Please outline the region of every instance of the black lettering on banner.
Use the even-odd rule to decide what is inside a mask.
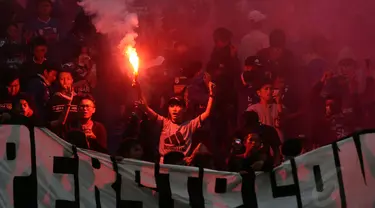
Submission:
[[[118,169],[118,165],[115,158],[112,156],[111,155],[112,166],[113,164],[113,169],[116,174],[116,180],[112,186],[116,193],[116,208],[141,208],[143,207],[143,203],[141,201],[125,200],[121,200],[121,193],[122,177]]]
[[[95,190],[95,196],[96,208],[101,208],[100,193],[99,189],[97,189],[99,188],[95,186],[94,188]]]
[[[138,185],[138,187],[148,188],[149,189],[155,191],[157,191],[157,188],[155,188],[147,187],[141,184],[141,175],[139,170],[136,170],[135,173],[135,181]]]
[[[339,190],[341,201],[341,206],[342,208],[346,208],[347,207],[345,190],[344,187],[342,174],[341,169],[341,164],[338,152],[339,152],[339,149],[337,144],[336,142],[332,144],[333,153],[334,157],[335,164],[337,177],[338,178]]]
[[[141,183],[141,180],[140,171],[136,170],[135,173],[135,181],[138,185],[138,187],[143,187]]]
[[[364,168],[364,163],[362,151],[362,148],[359,134],[355,134],[353,137],[354,142],[356,149],[357,153],[361,168],[362,175],[364,180],[365,185],[367,185],[366,178],[366,176]]]
[[[92,166],[94,169],[100,169],[101,165],[100,161],[96,158],[91,158]]]
[[[241,175],[242,179],[242,183],[241,194],[243,202],[243,205],[242,205],[236,208],[258,208],[256,192],[255,187],[255,182],[256,176],[254,171],[252,170]]]
[[[96,208],[101,208],[100,192],[97,186],[94,187],[95,192],[95,196]],[[100,169],[101,165],[100,161],[96,158],[91,158],[92,167],[95,169]]]
[[[6,142],[6,150],[7,160],[14,160],[16,157],[16,144],[13,142],[10,143],[9,141],[7,144]]]
[[[205,202],[203,194],[203,183],[204,169],[200,167],[199,170],[199,176],[198,178],[194,177],[188,177],[187,187],[188,189],[189,198],[190,206],[193,208],[204,208],[205,206]]]
[[[77,152],[77,149],[75,145],[72,145],[73,158],[63,157],[54,157],[53,166],[53,173],[68,174],[72,174],[74,179],[74,185],[75,201],[61,200],[56,200],[56,208],[63,208],[68,207],[75,208],[79,208],[80,206],[79,179],[78,174],[79,164],[79,160]]]
[[[323,192],[324,188],[323,180],[322,179],[320,167],[319,165],[315,165],[314,167],[313,165],[314,178],[316,186],[316,190],[319,192]]]
[[[30,126],[32,127],[28,127],[30,134],[29,138],[30,138],[31,161],[31,172],[30,176],[18,176],[14,177],[13,182],[13,196],[14,208],[38,208],[37,189],[37,176],[36,159],[35,136],[34,127]],[[24,137],[19,139],[25,139]]]
[[[215,183],[215,193],[226,193],[227,187],[227,179],[225,178],[216,178]]]
[[[277,186],[275,172],[273,169],[270,174],[270,179],[273,196],[275,198],[285,197],[290,196],[296,196],[297,204],[297,208],[302,208],[302,202],[299,184],[297,168],[294,158],[290,160],[291,165],[292,173],[294,184],[283,186]]]
[[[159,194],[159,207],[162,208],[174,208],[174,201],[172,198],[172,194],[170,185],[169,174],[164,174],[160,173],[160,165],[159,163],[155,163],[154,172],[154,176],[156,184],[156,188]]]

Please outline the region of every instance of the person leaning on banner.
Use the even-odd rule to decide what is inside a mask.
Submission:
[[[260,122],[258,113],[254,111],[246,111],[243,114],[244,125],[239,128],[235,134],[235,138],[241,139],[240,140],[245,142],[246,137],[250,134],[255,132],[259,134],[260,138],[265,149],[267,149],[270,153],[272,152],[273,159],[275,165],[280,165],[282,157],[280,151],[281,142],[278,134],[275,128],[271,126],[262,124]]]
[[[233,171],[236,172],[253,170],[256,171],[268,171],[272,169],[273,165],[272,157],[269,153],[269,151],[263,143],[258,133],[254,132],[247,135],[244,140],[238,139],[236,138],[233,143],[233,146],[231,151],[231,155],[228,161],[228,165],[229,171]]]
[[[190,120],[185,120],[186,113],[186,103],[184,99],[179,97],[173,97],[169,100],[168,105],[168,118],[163,117],[158,114],[148,106],[146,101],[143,97],[138,101],[136,102],[138,106],[142,110],[147,113],[151,120],[156,120],[158,124],[162,126],[162,131],[160,136],[159,145],[160,163],[163,163],[165,155],[170,152],[179,152],[183,153],[185,157],[189,157],[192,152],[192,138],[193,134],[197,129],[201,128],[203,122],[210,116],[212,107],[214,101],[215,93],[215,86],[211,81],[208,87],[210,92],[206,110],[200,115],[194,119]],[[137,89],[141,91],[139,84],[137,84]]]
[[[67,136],[71,131],[79,132],[83,132],[86,136],[85,141],[86,139],[87,148],[93,150],[100,152],[107,153],[107,135],[105,127],[100,123],[92,120],[92,117],[96,110],[95,101],[93,97],[89,94],[82,96],[79,104],[79,108],[78,117],[67,119],[69,114],[72,101],[74,96],[71,92],[71,98],[69,103],[65,107],[63,112],[58,120],[51,122],[51,128],[55,130],[55,132],[59,132],[63,139],[74,144],[75,143],[70,140],[75,139],[70,136],[69,141]]]
[[[13,100],[12,105],[14,107],[10,110],[6,112],[1,113],[0,116],[0,123],[3,124],[16,124],[30,126],[44,126],[44,124],[38,115],[36,109],[35,104],[31,96],[28,95],[23,93],[20,93],[16,100]]]

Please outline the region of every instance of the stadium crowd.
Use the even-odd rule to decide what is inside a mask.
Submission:
[[[2,22],[0,30],[0,65],[1,83],[0,106],[0,122],[4,124],[22,124],[46,127],[65,140],[80,147],[123,157],[170,164],[188,165],[229,171],[256,170],[269,170],[290,158],[336,141],[356,131],[373,127],[375,115],[373,108],[375,97],[372,90],[375,82],[369,59],[362,60],[340,53],[339,60],[331,56],[340,52],[330,50],[328,40],[321,35],[305,41],[305,51],[296,53],[288,47],[286,33],[278,28],[267,34],[262,30],[266,16],[257,10],[249,14],[249,31],[236,46],[231,30],[221,27],[214,29],[212,37],[215,45],[207,63],[197,57],[197,49],[177,37],[172,49],[154,56],[162,55],[166,60],[150,72],[148,81],[141,80],[131,88],[131,81],[124,81],[119,88],[137,92],[137,96],[128,96],[129,91],[114,95],[122,105],[113,110],[122,115],[121,120],[109,123],[119,125],[121,143],[110,149],[114,126],[102,121],[108,119],[106,112],[110,106],[96,105],[105,99],[99,92],[116,86],[109,84],[115,77],[109,73],[108,54],[98,48],[98,41],[104,37],[97,33],[88,16],[81,12],[70,27],[60,25],[58,19],[53,17],[53,2],[49,0],[40,0],[35,2],[36,15],[21,23],[17,20],[20,14],[10,5],[6,5],[10,13]],[[100,76],[101,71],[105,71],[106,76]]]

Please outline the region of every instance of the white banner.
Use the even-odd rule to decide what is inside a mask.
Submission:
[[[372,190],[375,186],[375,132],[364,132],[345,139],[332,145],[321,148],[286,162],[271,173],[260,173],[255,177],[233,173],[179,166],[162,165],[132,160],[116,161],[107,155],[75,148],[62,140],[48,130],[41,128],[29,129],[25,126],[3,125],[0,129],[0,155],[4,156],[0,163],[0,207],[30,208],[37,207],[78,207],[82,208],[101,207],[118,208],[127,207],[131,208],[208,207],[229,208],[242,207],[257,208],[330,207],[375,207],[375,194]]]

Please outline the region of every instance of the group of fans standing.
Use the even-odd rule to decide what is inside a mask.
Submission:
[[[37,16],[24,24],[21,31],[19,24],[9,21],[3,29],[3,37],[0,41],[1,79],[0,122],[42,126],[48,128],[65,140],[79,147],[130,158],[170,164],[189,165],[233,171],[249,170],[269,170],[289,158],[333,142],[357,130],[372,127],[374,114],[371,107],[375,102],[372,90],[374,82],[369,59],[364,62],[365,69],[361,70],[362,62],[344,55],[334,62],[326,56],[326,39],[319,37],[313,39],[305,54],[294,54],[288,47],[286,33],[279,29],[273,30],[269,35],[263,32],[262,26],[266,16],[256,10],[249,14],[250,32],[242,38],[238,47],[234,45],[233,35],[230,30],[222,27],[216,29],[213,33],[214,48],[207,64],[197,57],[198,50],[185,42],[177,41],[168,53],[153,55],[162,55],[166,58],[162,64],[146,71],[148,79],[143,79],[115,96],[126,97],[122,106],[115,110],[124,115],[121,137],[121,144],[114,151],[107,147],[112,143],[112,133],[105,130],[114,128],[96,121],[104,119],[99,116],[93,118],[98,106],[94,97],[99,101],[105,99],[95,91],[103,85],[98,80],[101,67],[108,75],[109,65],[97,66],[96,62],[102,61],[105,51],[92,50],[100,37],[86,15],[79,13],[73,26],[64,35],[55,19],[51,16],[53,4],[50,0],[38,0],[37,5]],[[136,91],[137,97],[129,96]],[[109,110],[98,108],[98,112]],[[130,82],[122,84],[130,86]]]

